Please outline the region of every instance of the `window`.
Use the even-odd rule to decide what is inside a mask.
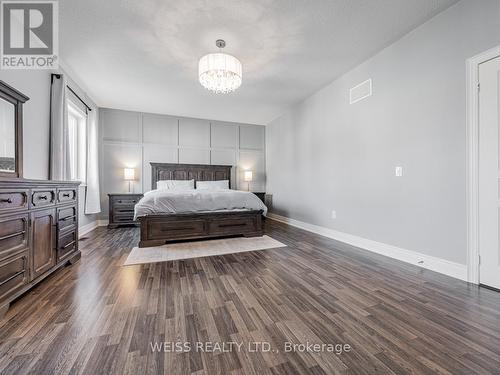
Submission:
[[[76,180],[81,181],[84,185],[86,182],[87,147],[87,115],[76,105],[70,101],[68,101],[68,140],[69,176],[69,180]]]

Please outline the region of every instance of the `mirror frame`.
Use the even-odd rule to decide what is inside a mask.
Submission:
[[[11,172],[4,171],[0,171],[0,177],[10,177],[23,178],[23,105],[29,98],[20,92],[4,82],[0,80],[0,98],[14,105],[14,116],[15,136],[15,170]]]

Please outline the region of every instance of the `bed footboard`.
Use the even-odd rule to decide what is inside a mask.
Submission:
[[[254,237],[263,235],[263,231],[262,210],[205,213],[175,214],[149,215],[139,218],[141,233],[139,247],[143,247],[160,246],[170,241],[221,237],[242,235],[246,237]]]

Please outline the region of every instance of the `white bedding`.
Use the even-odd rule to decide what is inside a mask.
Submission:
[[[147,193],[135,206],[135,220],[139,217],[151,214],[186,213],[221,211],[256,210],[263,210],[265,216],[267,213],[267,208],[255,194],[248,192],[228,189],[224,190],[184,190],[180,191],[164,190],[154,190]]]

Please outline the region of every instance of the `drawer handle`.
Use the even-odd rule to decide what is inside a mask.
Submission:
[[[247,223],[242,223],[238,224],[221,224],[218,226],[222,228],[225,227],[236,227],[247,226]]]
[[[25,269],[14,274],[8,278],[3,281],[0,282],[0,286],[1,286],[18,277],[19,276],[24,274],[25,273]]]
[[[68,197],[69,198],[70,197],[70,193],[63,193],[63,197]]]
[[[48,199],[47,195],[43,195],[45,196],[39,196],[38,199],[41,200],[47,200]]]
[[[25,234],[27,232],[25,231],[21,231],[16,233],[15,233],[2,237],[0,237],[0,241],[1,241],[11,238],[21,235]]]
[[[12,199],[10,198],[6,198],[8,199],[2,198],[4,199],[0,199],[0,202],[5,203],[11,204],[12,203]]]
[[[69,243],[61,248],[62,249],[67,249],[69,247],[73,246],[75,243],[75,241],[73,241]]]
[[[179,228],[174,228],[162,229],[161,231],[163,232],[179,230],[192,230],[196,228],[190,227],[177,227]]]
[[[60,221],[64,221],[73,220],[76,218],[76,215],[72,215],[74,216],[70,216],[60,219]]]

